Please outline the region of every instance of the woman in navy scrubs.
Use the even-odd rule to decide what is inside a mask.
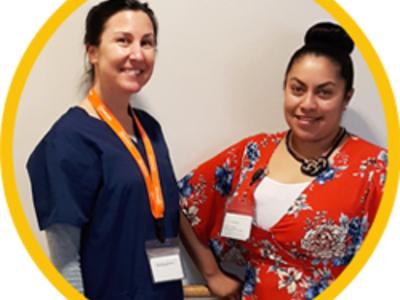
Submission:
[[[46,231],[53,263],[69,282],[90,299],[183,299],[180,279],[154,284],[145,249],[146,241],[176,237],[178,233],[178,194],[176,182],[167,147],[158,122],[147,113],[130,107],[129,102],[132,95],[138,93],[151,77],[155,60],[157,44],[157,22],[152,10],[146,5],[137,1],[121,0],[107,0],[90,9],[86,21],[85,44],[90,65],[91,89],[87,97],[77,106],[71,108],[57,121],[31,154],[27,166],[31,182],[35,208],[40,228]],[[161,215],[156,216],[150,200],[149,186],[137,161],[128,150],[127,146],[106,120],[108,114],[112,115],[136,149],[143,159],[144,165],[153,176],[152,153],[155,157],[155,171],[158,175],[161,194]],[[107,110],[105,117],[94,103],[90,93],[101,99]],[[149,151],[145,139],[147,135],[153,152]],[[158,183],[151,177],[154,187]]]

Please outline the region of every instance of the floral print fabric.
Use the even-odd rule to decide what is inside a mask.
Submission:
[[[284,138],[285,132],[271,135],[261,134],[247,138],[225,150],[184,177],[179,184],[181,195],[181,209],[191,224],[199,240],[209,245],[219,261],[234,263],[247,269],[242,290],[242,299],[313,299],[331,284],[349,263],[360,247],[372,223],[379,205],[386,176],[387,152],[383,149],[351,135],[335,155],[329,168],[313,180],[295,200],[278,222],[266,230],[253,223],[250,238],[246,241],[239,241],[225,238],[220,236],[226,205],[233,195],[240,197],[241,185],[246,184],[251,198],[258,183],[249,183],[248,176],[252,176],[261,168],[268,167],[268,161],[277,145]]]

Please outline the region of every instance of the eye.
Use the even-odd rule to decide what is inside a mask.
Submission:
[[[142,40],[141,45],[143,47],[148,49],[153,48],[155,48],[155,40],[152,38],[146,38]]]
[[[130,40],[126,37],[118,37],[116,40],[117,43],[123,46],[127,46],[130,42]]]
[[[321,88],[317,90],[317,94],[322,98],[326,99],[331,97],[333,93],[334,92],[330,89],[326,88]]]
[[[298,96],[302,95],[305,91],[305,90],[304,86],[297,84],[292,84],[291,86],[290,84],[290,89],[292,94]]]

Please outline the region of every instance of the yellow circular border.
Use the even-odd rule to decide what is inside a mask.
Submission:
[[[396,197],[397,185],[399,180],[400,160],[398,153],[400,153],[400,145],[399,141],[400,131],[395,99],[389,81],[382,64],[377,54],[368,39],[354,21],[336,2],[332,1],[316,0],[318,4],[332,15],[345,29],[351,36],[367,63],[372,73],[380,95],[383,105],[388,133],[388,170],[384,193],[379,209],[372,227],[358,252],[351,262],[329,288],[316,299],[332,299],[340,293],[355,277],[367,261],[380,240],[387,223]]]
[[[31,69],[37,58],[49,39],[67,18],[86,1],[82,0],[69,0],[64,3],[49,19],[38,32],[26,51],[18,67],[10,88],[5,105],[2,125],[1,144],[1,160],[4,188],[10,212],[17,230],[26,248],[37,265],[44,274],[63,295],[69,299],[86,299],[69,284],[57,271],[47,257],[33,234],[26,217],[18,194],[13,163],[13,138],[16,115],[20,97]],[[371,255],[383,233],[388,220],[395,200],[400,168],[400,156],[395,154],[400,152],[400,146],[399,141],[400,131],[395,100],[385,71],[374,49],[362,31],[347,13],[333,0],[316,0],[314,1],[333,16],[347,31],[352,37],[368,65],[372,73],[379,90],[383,105],[388,133],[388,141],[389,159],[388,172],[384,195],[374,223],[368,235],[359,251],[352,261],[330,287],[316,299],[332,299],[340,293],[355,277]]]

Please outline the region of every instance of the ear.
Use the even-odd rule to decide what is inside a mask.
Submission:
[[[353,88],[347,92],[346,93],[344,97],[344,106],[343,110],[346,110],[348,104],[349,104],[352,97],[354,93],[354,88]]]
[[[93,45],[88,45],[86,48],[87,55],[88,57],[88,61],[93,65],[97,63],[98,61],[98,47]]]

